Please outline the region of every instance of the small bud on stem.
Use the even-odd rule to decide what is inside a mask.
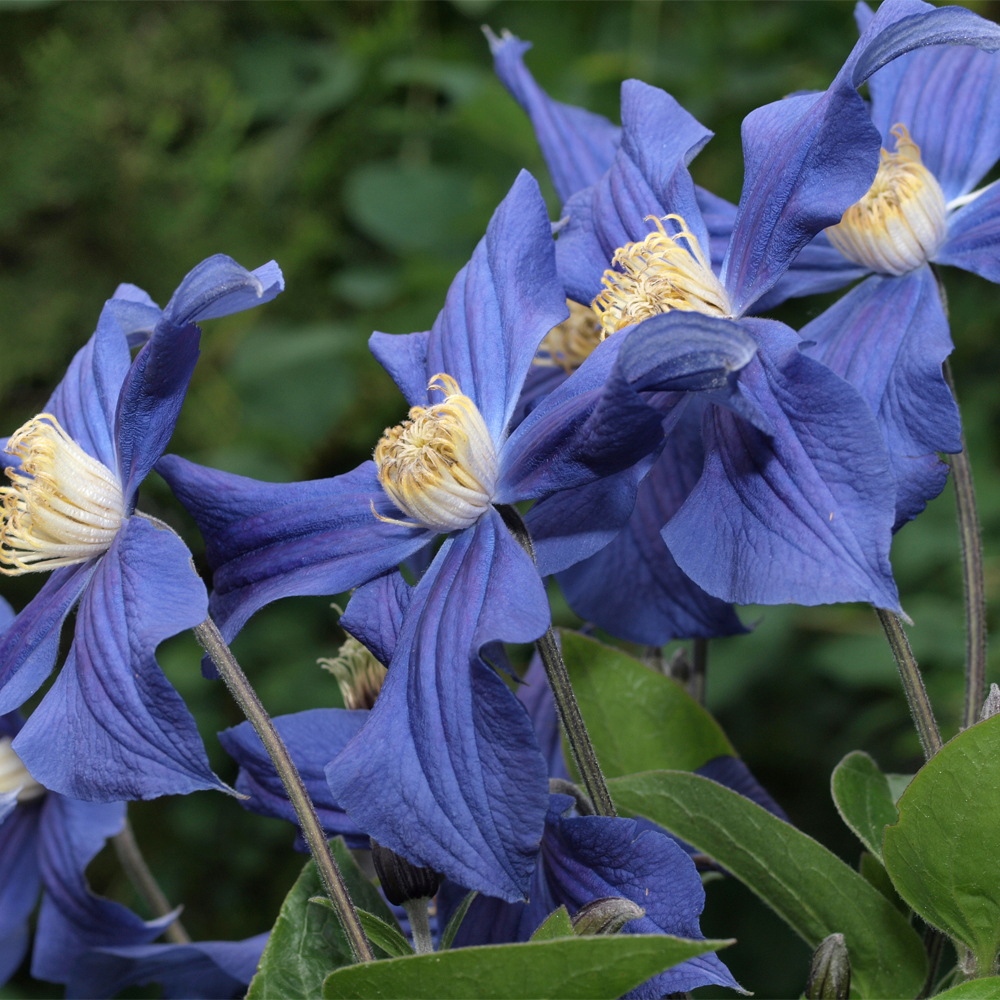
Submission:
[[[645,910],[632,901],[622,897],[604,897],[592,901],[581,908],[572,918],[574,933],[581,936],[586,935],[611,934],[618,933],[625,924],[632,920],[645,916]]]
[[[814,953],[804,996],[810,1000],[845,1000],[849,996],[851,973],[849,956],[843,934],[836,933],[830,935],[824,939]]]

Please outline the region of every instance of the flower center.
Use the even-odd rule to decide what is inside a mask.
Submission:
[[[570,314],[569,318],[549,331],[539,346],[533,361],[533,365],[547,367],[561,367],[569,374],[579,368],[602,340],[600,319],[591,308],[567,299]]]
[[[125,516],[123,495],[117,477],[96,459],[86,454],[66,433],[51,414],[40,414],[23,425],[9,440],[6,451],[21,458],[21,469],[9,467],[5,470],[13,486],[0,488],[0,573],[8,575],[45,571],[93,558],[108,550]]]
[[[934,255],[946,238],[946,209],[944,195],[935,177],[922,163],[919,146],[912,141],[905,126],[897,123],[891,130],[897,141],[896,153],[881,150],[881,162],[873,185],[862,199],[845,212],[840,223],[825,230],[830,240],[847,259],[880,273],[900,276],[917,268]]]
[[[336,657],[329,659],[320,658],[317,662],[335,676],[342,693],[345,709],[371,709],[375,703],[388,670],[361,642],[349,636],[340,648]]]
[[[0,793],[8,793],[19,789],[17,796],[17,802],[25,802],[39,797],[45,794],[46,790],[41,784],[34,780],[21,760],[12,748],[12,738],[4,735],[0,740]]]
[[[657,229],[640,242],[628,244],[616,251],[611,263],[621,270],[608,269],[601,280],[606,289],[593,300],[592,307],[600,318],[603,339],[622,328],[671,310],[694,311],[713,316],[731,317],[732,308],[727,292],[712,270],[695,236],[689,231],[683,218],[677,215],[667,215],[661,220],[651,216],[646,219],[655,221]],[[666,233],[662,223],[668,220],[676,220],[680,231],[672,236]]]
[[[408,421],[385,431],[375,450],[374,459],[378,466],[378,477],[386,493],[400,509],[420,525],[444,532],[462,529],[475,523],[491,504],[497,478],[497,459],[494,444],[480,412],[471,399],[460,393],[456,380],[445,374],[437,374],[427,387],[445,394],[444,402],[432,406],[411,408]],[[393,521],[376,514],[382,520]]]

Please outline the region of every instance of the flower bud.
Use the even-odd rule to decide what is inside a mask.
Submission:
[[[849,996],[851,975],[849,955],[843,934],[837,933],[830,935],[824,939],[814,953],[811,964],[805,994],[806,1000],[845,1000]]]
[[[579,936],[617,933],[627,922],[645,916],[645,910],[632,901],[622,897],[604,897],[592,901],[581,908],[572,918],[574,933]]]
[[[372,860],[382,889],[391,904],[400,905],[412,900],[429,898],[435,895],[444,877],[430,868],[417,867],[387,848],[379,844],[372,837],[371,842]]]

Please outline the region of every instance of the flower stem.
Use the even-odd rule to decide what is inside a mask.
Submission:
[[[536,645],[546,671],[548,681],[553,693],[557,711],[579,774],[598,815],[614,817],[616,812],[577,702],[554,630],[550,626],[544,635],[536,641]],[[497,504],[496,508],[516,540],[534,561],[535,557],[530,535],[516,507]]]
[[[688,685],[688,690],[693,699],[703,705],[705,700],[706,680],[708,657],[708,640],[704,638],[694,638],[693,643],[693,659],[692,670]]]
[[[122,868],[131,883],[156,918],[166,916],[174,909],[156,881],[141,852],[126,814],[122,830],[111,838],[113,845]],[[178,917],[165,930],[165,936],[172,944],[187,944],[192,941]]]
[[[948,456],[955,492],[961,551],[966,614],[966,689],[962,728],[967,728],[977,722],[985,695],[987,630],[986,625],[985,594],[981,536],[973,478],[963,428],[962,435],[962,451]],[[946,359],[943,372],[954,396],[955,389],[950,367]]]
[[[296,811],[302,833],[308,844],[327,892],[335,907],[357,962],[372,962],[375,957],[319,821],[317,814],[289,752],[247,678],[211,617],[193,629],[196,638],[209,655],[236,701],[252,725],[267,751]]]
[[[430,929],[428,911],[428,898],[424,897],[406,901],[402,904],[409,918],[413,937],[414,949],[417,954],[425,954],[433,952],[433,941]]]
[[[928,760],[942,748],[942,740],[920,672],[899,618],[894,612],[876,608],[876,612],[882,625],[896,661],[913,718],[925,756]]]

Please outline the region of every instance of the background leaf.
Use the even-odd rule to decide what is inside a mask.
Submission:
[[[608,783],[614,800],[624,810],[650,818],[712,857],[764,900],[814,948],[831,933],[843,933],[850,955],[853,982],[864,997],[916,997],[926,977],[926,955],[920,938],[890,902],[859,875],[819,843],[742,796],[700,776],[676,771],[649,773],[614,779]]]
[[[898,891],[921,917],[968,946],[976,957],[980,975],[991,973],[1000,943],[1000,739],[1000,716],[995,716],[960,733],[922,767],[899,800],[899,822],[885,830],[884,863]]]
[[[950,1000],[1000,1000],[1000,977],[987,977],[966,982],[935,995],[935,997]]]
[[[697,955],[727,947],[728,941],[691,941],[663,935],[614,935],[591,937],[574,937],[512,945],[473,947],[338,969],[327,978],[323,990],[324,998],[363,998],[367,1000],[469,1000],[473,998],[512,1000],[613,1000],[656,974]]]
[[[868,754],[860,751],[854,751],[846,756],[835,769],[831,777],[831,791],[837,808],[845,822],[859,838],[869,852],[881,861],[882,851],[882,837],[885,826],[896,822],[898,815],[888,780]]]

